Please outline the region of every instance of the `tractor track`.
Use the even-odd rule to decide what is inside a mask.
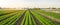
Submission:
[[[14,25],[20,25],[23,19],[26,12],[26,10],[22,15],[16,22]]]

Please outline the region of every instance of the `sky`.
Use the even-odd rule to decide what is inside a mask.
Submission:
[[[40,8],[46,8],[53,7],[60,8],[60,0],[0,0],[0,7],[13,8],[35,8],[33,7]]]

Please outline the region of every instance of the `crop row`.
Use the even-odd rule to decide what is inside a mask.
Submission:
[[[35,9],[34,11],[45,14],[46,15],[53,17],[57,19],[60,19],[60,13],[49,12],[42,10],[38,10],[36,11]]]
[[[20,18],[24,11],[17,11],[19,12],[15,12],[7,15],[0,16],[0,25],[14,25],[16,21]]]
[[[0,10],[0,16],[6,15],[12,13],[16,12],[18,11],[12,10]]]
[[[31,10],[32,14],[34,14],[34,15],[42,24],[43,25],[60,25],[60,24],[57,23],[53,21],[46,18],[40,14],[36,12]]]
[[[0,16],[0,25],[15,25],[17,23],[17,25],[60,25],[60,24],[57,23],[47,18],[44,15],[39,14],[39,13],[42,13],[47,15],[54,16],[53,12],[49,14],[49,12],[46,12],[42,10],[38,10],[36,11],[36,10],[26,10],[26,13],[24,14],[25,10],[12,11],[14,13],[6,14],[6,15],[2,15],[2,16]],[[51,15],[52,13],[53,15]],[[19,24],[20,21],[20,24]],[[38,12],[40,12],[38,13]],[[20,20],[20,19],[22,19]],[[47,14],[48,13],[48,14]],[[24,14],[24,15],[23,14]],[[56,15],[57,16],[57,15]]]
[[[21,24],[19,25],[36,25],[36,23],[33,18],[29,11],[28,10],[25,14],[24,19],[23,19]]]

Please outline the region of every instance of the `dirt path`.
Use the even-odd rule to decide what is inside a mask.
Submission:
[[[35,22],[36,22],[37,25],[42,25],[42,23],[38,21],[34,15],[30,12],[30,13],[33,17]]]
[[[26,12],[26,10],[23,14],[17,21],[14,25],[20,25],[23,19]]]
[[[42,13],[38,13],[40,14],[46,18],[47,18],[55,22],[60,24],[60,20],[52,17],[50,16],[48,16]]]

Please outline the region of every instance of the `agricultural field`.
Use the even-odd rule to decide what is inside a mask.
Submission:
[[[37,9],[28,9],[26,10],[0,10],[0,25],[60,25],[60,13],[49,12],[39,9],[35,10]]]

